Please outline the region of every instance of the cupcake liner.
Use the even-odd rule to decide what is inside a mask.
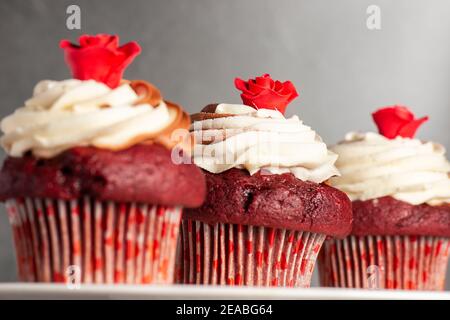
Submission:
[[[342,240],[332,239],[325,241],[324,246],[319,256],[320,285],[328,287],[369,288],[416,290],[443,290],[445,286],[445,276],[450,250],[450,239],[442,237],[422,236],[350,236]]]
[[[172,283],[173,279],[177,238],[182,208],[134,203],[101,202],[87,198],[71,201],[33,198],[11,199],[6,202],[6,206],[13,233],[18,271],[20,281],[33,282],[101,283]]]
[[[322,234],[265,227],[218,223],[213,225],[191,220],[182,220],[176,263],[176,278],[174,282],[188,284],[231,285],[266,286],[286,286],[309,287],[317,255],[326,236]]]

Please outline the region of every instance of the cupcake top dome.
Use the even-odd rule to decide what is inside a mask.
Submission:
[[[408,108],[401,106],[390,106],[372,113],[380,133],[349,133],[342,142],[332,148],[339,156],[336,164],[342,175],[331,179],[330,184],[345,192],[353,201],[353,222],[352,235],[375,235],[450,236],[450,165],[445,156],[445,148],[437,143],[422,141],[414,138],[414,134],[421,124],[428,120],[428,116],[417,120]]]
[[[36,85],[32,96],[23,106],[1,121],[2,136],[0,142],[9,157],[5,160],[0,176],[0,200],[28,197],[72,199],[88,196],[101,200],[136,202],[193,207],[202,204],[205,194],[205,182],[201,171],[193,164],[172,161],[173,153],[183,156],[191,151],[188,130],[190,123],[189,115],[178,105],[163,99],[160,91],[154,85],[142,80],[122,80],[124,70],[141,51],[139,44],[132,42],[119,46],[118,36],[101,34],[95,36],[84,35],[79,38],[79,44],[73,44],[64,39],[60,45],[64,51],[66,61],[72,71],[73,79],[58,81],[43,80]],[[172,139],[179,130],[184,131],[186,135],[177,134],[177,139]]]
[[[303,124],[297,116],[285,118],[283,114],[288,103],[299,95],[291,81],[275,81],[266,74],[247,81],[236,78],[234,86],[242,92],[241,97],[244,104],[214,104],[206,106],[201,112],[191,116],[193,123],[190,128],[195,140],[193,156],[194,162],[204,170],[208,191],[205,203],[199,208],[186,210],[183,217],[212,224],[219,223],[260,226],[314,232],[341,237],[345,236],[350,232],[352,219],[351,204],[345,193],[329,186],[324,182],[339,173],[333,164],[338,156],[329,151],[315,131]]]

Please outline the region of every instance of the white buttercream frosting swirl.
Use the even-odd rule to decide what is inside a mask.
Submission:
[[[114,89],[110,88],[104,84],[93,80],[84,81],[73,79],[61,81],[55,81],[45,80],[38,83],[34,89],[33,97],[25,102],[24,106],[2,120],[1,129],[4,134],[0,140],[3,147],[10,156],[19,157],[30,150],[35,156],[49,158],[63,151],[76,146],[92,146],[116,150],[133,144],[144,137],[149,136],[167,127],[176,115],[172,114],[163,101],[157,106],[152,106],[147,103],[138,104],[139,98],[129,84],[125,83]]]
[[[450,203],[450,165],[445,156],[445,148],[441,145],[431,142],[423,142],[417,139],[398,137],[394,139],[389,139],[379,134],[373,133],[358,133],[352,132],[346,135],[345,140],[331,149],[339,155],[336,165],[342,176],[331,179],[332,185],[345,192],[353,200],[367,200],[390,195],[396,199],[416,205],[424,203],[435,205]]]
[[[264,109],[256,110],[246,105],[219,104],[215,111],[215,117],[194,122],[191,127],[196,143],[194,147],[194,162],[200,167],[212,173],[220,173],[231,168],[245,169],[252,175],[261,170],[266,171],[272,174],[292,173],[299,179],[319,183],[339,174],[334,165],[337,155],[329,151],[326,145],[316,133],[296,116],[285,118],[279,111]]]

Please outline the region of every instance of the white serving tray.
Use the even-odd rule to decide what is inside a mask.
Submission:
[[[431,299],[450,300],[450,292],[412,291],[340,289],[330,288],[310,288],[306,289],[284,288],[238,287],[224,287],[181,285],[165,286],[143,285],[82,285],[77,289],[71,289],[63,284],[40,284],[18,283],[2,283],[0,287],[0,299],[164,299],[187,300],[203,299],[207,300],[216,299],[234,299],[238,300],[255,299],[276,299],[280,300],[291,299],[320,299],[331,300],[340,299],[349,300],[358,299],[362,300],[371,299],[405,299],[409,300],[414,299],[427,300]]]

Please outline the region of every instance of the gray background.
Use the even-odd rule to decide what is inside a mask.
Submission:
[[[0,116],[5,116],[21,105],[30,96],[34,84],[43,78],[62,79],[70,77],[58,45],[60,39],[67,38],[74,40],[82,33],[111,33],[120,35],[122,42],[136,40],[142,45],[143,51],[126,73],[126,77],[147,79],[156,84],[168,99],[181,103],[191,113],[211,102],[240,102],[238,91],[234,89],[233,80],[236,75],[245,78],[267,72],[277,79],[293,81],[301,95],[289,107],[288,114],[296,113],[323,136],[326,142],[335,143],[349,130],[375,130],[369,113],[378,107],[398,103],[410,106],[418,116],[429,115],[431,120],[420,129],[418,137],[442,142],[448,149],[450,145],[449,125],[450,113],[450,1],[400,0],[395,1],[363,0],[273,1],[251,0],[226,0],[102,1],[0,0]],[[10,230],[5,213],[0,213],[0,281],[13,281],[15,277]],[[79,4],[82,11],[82,31],[66,30],[66,7],[70,4]],[[373,31],[366,29],[366,9],[371,4],[380,5],[382,17],[382,30]]]

